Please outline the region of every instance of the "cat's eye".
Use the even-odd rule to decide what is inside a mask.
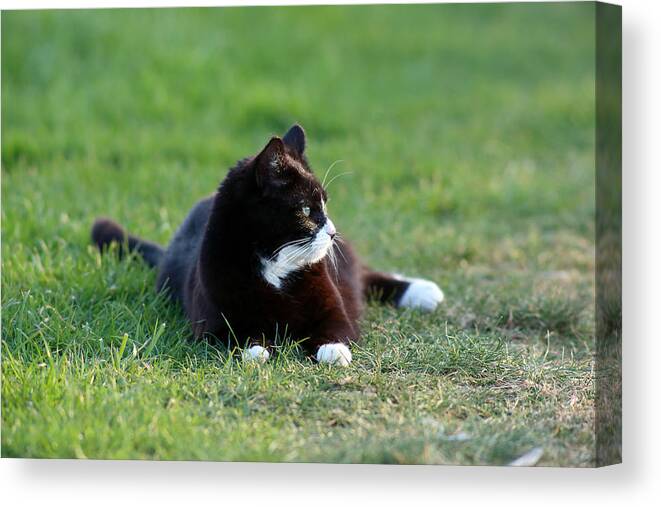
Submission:
[[[310,213],[310,207],[308,206],[303,206],[302,209],[303,214],[307,217],[309,217]]]

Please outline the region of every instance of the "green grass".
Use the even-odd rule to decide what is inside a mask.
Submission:
[[[477,5],[102,11],[12,12],[2,14],[2,456],[406,463],[504,464],[537,446],[544,449],[541,465],[589,466],[594,462],[592,357],[594,352],[594,6],[589,4]],[[113,216],[136,234],[165,243],[196,200],[212,191],[234,161],[259,149],[273,133],[281,133],[296,120],[308,129],[310,161],[320,174],[339,158],[333,173],[350,172],[331,183],[329,210],[336,224],[374,267],[434,279],[448,298],[433,315],[370,305],[363,320],[363,337],[347,370],[314,365],[291,346],[262,367],[245,366],[225,349],[192,342],[183,313],[153,293],[155,274],[135,259],[124,262],[100,256],[89,246],[89,226],[96,215]]]

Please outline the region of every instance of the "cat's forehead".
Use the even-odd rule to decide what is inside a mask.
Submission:
[[[326,199],[326,192],[324,188],[312,172],[307,172],[304,176],[305,181],[305,185],[310,196],[315,199]]]
[[[321,185],[311,173],[297,177],[292,188],[292,196],[297,199],[302,199],[315,201],[325,199],[325,191]]]
[[[298,199],[305,198],[317,200],[326,198],[326,194],[324,189],[311,170],[305,163],[289,155],[285,155],[271,161],[273,168],[277,170],[285,170],[289,172],[293,189],[292,195]]]

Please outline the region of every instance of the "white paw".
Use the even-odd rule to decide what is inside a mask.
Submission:
[[[349,365],[352,360],[352,355],[350,349],[345,344],[339,343],[335,343],[331,344],[326,344],[321,346],[316,354],[316,358],[319,363],[325,363],[344,367]]]
[[[244,362],[248,362],[263,363],[269,359],[270,355],[267,349],[258,345],[254,345],[249,348],[242,351],[242,358]]]
[[[444,297],[443,293],[436,283],[428,280],[413,278],[405,278],[410,284],[399,301],[398,306],[400,307],[415,308],[430,312],[435,310],[438,304],[443,301]]]

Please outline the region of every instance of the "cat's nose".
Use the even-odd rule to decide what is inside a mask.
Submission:
[[[334,225],[330,218],[327,218],[326,225],[325,223],[324,229],[327,234],[333,239],[334,238],[336,234],[336,230]]]

